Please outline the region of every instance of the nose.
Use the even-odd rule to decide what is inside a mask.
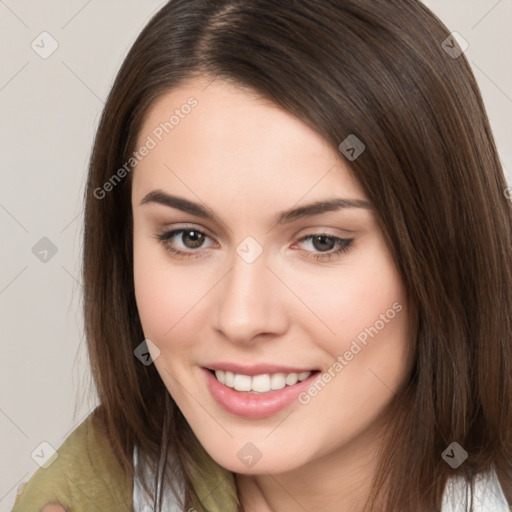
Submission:
[[[289,328],[289,318],[287,314],[286,299],[282,284],[267,266],[266,258],[262,255],[254,262],[248,263],[235,254],[231,270],[216,289],[216,293],[214,297],[214,328],[232,342],[240,344],[245,344],[263,337],[269,339],[283,334]]]

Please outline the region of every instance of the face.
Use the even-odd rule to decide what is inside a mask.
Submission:
[[[133,171],[132,202],[134,221],[134,272],[136,299],[143,329],[159,375],[198,438],[214,460],[231,471],[244,474],[291,471],[366,445],[378,438],[378,424],[410,367],[408,312],[403,285],[368,200],[347,166],[343,156],[307,125],[277,106],[222,81],[208,84],[197,79],[164,95],[149,109],[136,146],[149,148]]]

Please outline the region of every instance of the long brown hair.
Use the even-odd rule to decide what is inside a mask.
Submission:
[[[144,338],[135,303],[132,260],[131,174],[106,194],[97,192],[129,159],[146,113],[157,98],[192,77],[203,76],[227,81],[252,91],[289,111],[323,136],[335,148],[352,133],[367,146],[357,159],[347,163],[375,208],[380,226],[405,284],[410,303],[414,356],[412,373],[393,399],[391,417],[368,510],[432,512],[439,509],[447,477],[460,474],[470,485],[475,474],[495,468],[508,498],[512,501],[512,208],[504,193],[507,186],[477,84],[464,55],[450,55],[441,44],[451,35],[445,26],[418,0],[171,0],[152,18],[132,47],[117,76],[103,113],[92,152],[86,194],[83,271],[85,328],[93,375],[113,448],[128,473],[133,476],[132,452],[134,444],[157,470],[157,481],[182,482],[186,507],[218,512],[236,512],[236,486],[233,474],[216,464],[204,451],[152,365],[144,366],[132,353]],[[454,470],[440,456],[451,442],[456,442],[468,452],[468,459]]]

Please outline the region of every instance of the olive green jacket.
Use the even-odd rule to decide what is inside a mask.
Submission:
[[[12,512],[40,512],[43,506],[49,503],[60,503],[69,512],[133,512],[133,481],[125,475],[109,444],[105,426],[94,411],[70,434],[57,451],[58,457],[47,469],[39,468],[23,488],[22,492],[17,496]]]

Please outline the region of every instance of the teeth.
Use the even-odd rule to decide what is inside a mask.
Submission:
[[[265,392],[271,389],[271,380],[269,374],[263,374],[261,375],[257,375],[251,378],[251,390],[259,392]]]
[[[226,386],[231,387],[231,388],[234,387],[234,374],[231,372],[225,372],[225,379],[224,377],[225,382],[224,382]],[[218,376],[219,380],[220,382],[220,378]]]
[[[297,383],[298,381],[298,374],[296,373],[291,373],[285,377],[285,381],[286,385],[293,385]]]
[[[286,374],[282,373],[268,374],[262,374],[253,376],[249,376],[241,374],[235,374],[228,371],[216,370],[215,375],[218,381],[225,385],[238,391],[263,393],[284,388],[284,387],[293,385],[308,378],[313,373],[309,371],[298,373],[294,373]]]
[[[300,381],[304,380],[310,376],[311,372],[307,371],[305,372],[299,373],[298,380]]]
[[[251,389],[251,377],[249,376],[239,374],[235,374],[234,377],[234,389],[238,391],[250,391]]]
[[[275,373],[277,374],[273,374],[270,378],[270,388],[273,390],[278,390],[284,388],[286,385],[286,375],[282,373]]]

